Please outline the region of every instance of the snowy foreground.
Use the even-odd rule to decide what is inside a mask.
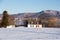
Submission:
[[[0,28],[0,40],[60,40],[60,28],[26,28],[20,27],[22,28]]]

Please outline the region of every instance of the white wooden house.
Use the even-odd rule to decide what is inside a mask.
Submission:
[[[28,24],[28,28],[32,27],[37,28],[42,28],[42,24]]]
[[[15,28],[15,25],[10,25],[5,28]]]

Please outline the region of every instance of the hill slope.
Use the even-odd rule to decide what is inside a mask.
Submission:
[[[49,10],[44,10],[44,11],[33,13],[20,13],[12,15],[15,19],[16,17],[19,18],[23,18],[27,15],[32,18],[39,17],[37,16],[44,17],[42,16],[47,17],[55,17],[60,18],[60,12],[59,11]]]

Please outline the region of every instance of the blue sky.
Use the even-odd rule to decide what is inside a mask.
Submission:
[[[43,10],[56,10],[60,11],[60,0],[0,0],[0,13],[1,13],[5,10],[7,10],[9,14],[13,14],[26,12],[39,12]]]

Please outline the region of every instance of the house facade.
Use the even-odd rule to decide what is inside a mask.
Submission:
[[[30,18],[28,21],[28,28],[32,27],[37,28],[42,28],[42,26],[41,22],[39,18]]]

